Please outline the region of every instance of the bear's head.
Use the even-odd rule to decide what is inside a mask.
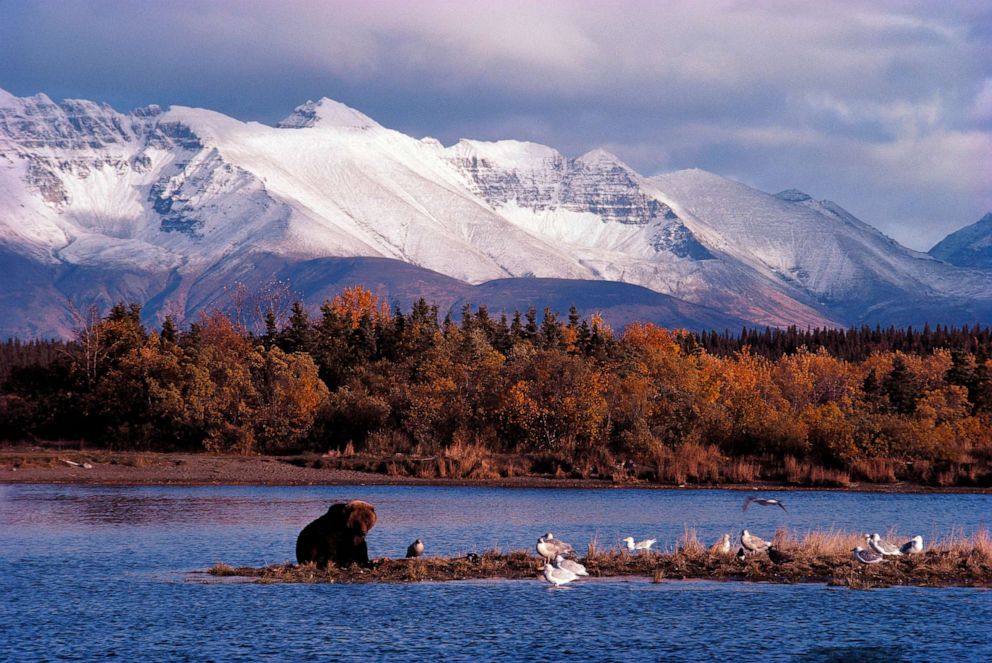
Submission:
[[[367,502],[359,500],[352,500],[346,503],[336,503],[329,508],[328,515],[337,527],[348,531],[355,537],[356,543],[367,534],[370,529],[376,524],[377,518],[374,506]]]

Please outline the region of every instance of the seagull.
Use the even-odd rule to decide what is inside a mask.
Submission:
[[[712,554],[729,555],[732,551],[732,546],[730,540],[731,535],[727,533],[709,549]]]
[[[552,533],[549,532],[539,538],[536,545],[536,549],[539,555],[548,560],[553,560],[556,556],[565,554],[570,552],[574,552],[572,546],[565,542],[554,538]]]
[[[544,567],[544,578],[555,587],[559,587],[577,579],[579,577],[574,573],[559,566],[562,561],[561,555],[556,556],[554,564],[550,563],[546,563]]]
[[[923,540],[922,536],[917,535],[900,547],[900,552],[905,555],[917,554],[923,552]]]
[[[573,573],[577,576],[587,576],[589,575],[584,565],[576,561],[568,559],[564,559],[559,555],[556,559],[557,566],[562,569]]]
[[[900,547],[881,539],[879,533],[875,533],[870,535],[865,534],[869,548],[879,554],[889,556],[901,556],[902,554]]]
[[[640,541],[635,543],[633,537],[627,537],[623,540],[629,552],[640,551],[647,551],[656,543],[657,539],[649,539]]]
[[[770,546],[769,542],[765,541],[759,537],[753,535],[746,529],[741,531],[740,542],[745,549],[750,552],[760,552],[765,550]]]
[[[776,565],[783,564],[794,561],[795,558],[793,554],[778,549],[773,546],[769,546],[767,550],[769,559]]]
[[[742,562],[746,561],[746,553],[744,548],[742,547],[741,546],[735,556],[738,561]]]
[[[425,547],[421,539],[418,539],[409,546],[407,550],[406,557],[411,558],[420,557],[424,552]]]
[[[864,564],[873,564],[883,562],[884,556],[872,550],[866,550],[858,545],[852,551],[852,559],[853,559]]]
[[[779,506],[783,511],[787,511],[783,503],[777,499],[755,497],[750,495],[745,498],[742,508],[742,511],[746,511],[751,504],[754,503],[763,506]]]

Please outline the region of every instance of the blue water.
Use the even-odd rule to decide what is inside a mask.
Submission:
[[[297,531],[333,501],[356,497],[374,502],[381,520],[368,537],[371,556],[399,556],[413,538],[424,538],[430,555],[528,547],[547,529],[580,548],[593,537],[605,548],[627,535],[658,538],[660,547],[671,547],[686,527],[695,527],[705,542],[744,525],[766,537],[781,525],[800,533],[812,529],[921,533],[928,541],[956,533],[969,534],[989,524],[992,496],[777,492],[790,512],[753,506],[741,513],[743,494],[728,491],[532,490],[423,487],[97,487],[91,486],[0,486],[0,659],[5,660],[467,660],[546,660],[553,655],[578,660],[718,660],[743,657],[766,660],[991,660],[992,591],[961,589],[893,588],[866,592],[820,586],[698,582],[651,583],[645,579],[591,580],[564,590],[550,590],[538,580],[380,585],[267,585],[209,582],[191,572],[218,563],[261,565],[291,559]]]

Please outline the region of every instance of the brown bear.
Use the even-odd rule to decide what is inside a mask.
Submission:
[[[352,500],[345,503],[336,503],[330,506],[327,513],[308,524],[299,534],[296,545],[296,556],[300,564],[315,562],[318,567],[323,568],[331,562],[340,567],[346,567],[352,564],[368,565],[369,559],[365,537],[370,529],[375,525],[377,518],[373,504],[358,500]]]

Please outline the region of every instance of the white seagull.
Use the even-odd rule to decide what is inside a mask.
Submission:
[[[563,560],[559,554],[555,559],[554,563],[546,563],[544,569],[544,578],[555,587],[559,587],[577,579],[578,575],[560,566]]]
[[[751,504],[754,503],[763,506],[779,506],[783,511],[787,511],[784,505],[780,500],[768,498],[762,498],[751,496],[747,496],[744,501],[742,508],[742,511],[746,511]]]
[[[917,554],[923,552],[923,540],[922,536],[917,535],[900,547],[900,552],[905,555]]]
[[[576,561],[569,559],[565,559],[559,556],[556,559],[557,566],[564,570],[570,571],[577,576],[587,576],[589,575],[584,565]]]
[[[765,551],[771,544],[757,536],[753,535],[746,529],[741,531],[740,540],[741,544],[748,552],[758,552]]]
[[[852,559],[864,564],[873,564],[883,562],[883,555],[871,550],[867,550],[857,545],[852,551]]]
[[[865,534],[869,548],[879,554],[887,556],[900,556],[903,554],[898,546],[881,539],[879,533],[874,533],[870,535]]]
[[[549,532],[539,538],[536,545],[536,550],[540,556],[549,561],[556,557],[570,552],[574,552],[572,546],[565,542],[554,538],[552,533]]]
[[[640,551],[647,551],[656,543],[657,539],[649,539],[640,541],[635,543],[634,538],[629,536],[622,540],[626,545],[626,547],[629,552]]]

